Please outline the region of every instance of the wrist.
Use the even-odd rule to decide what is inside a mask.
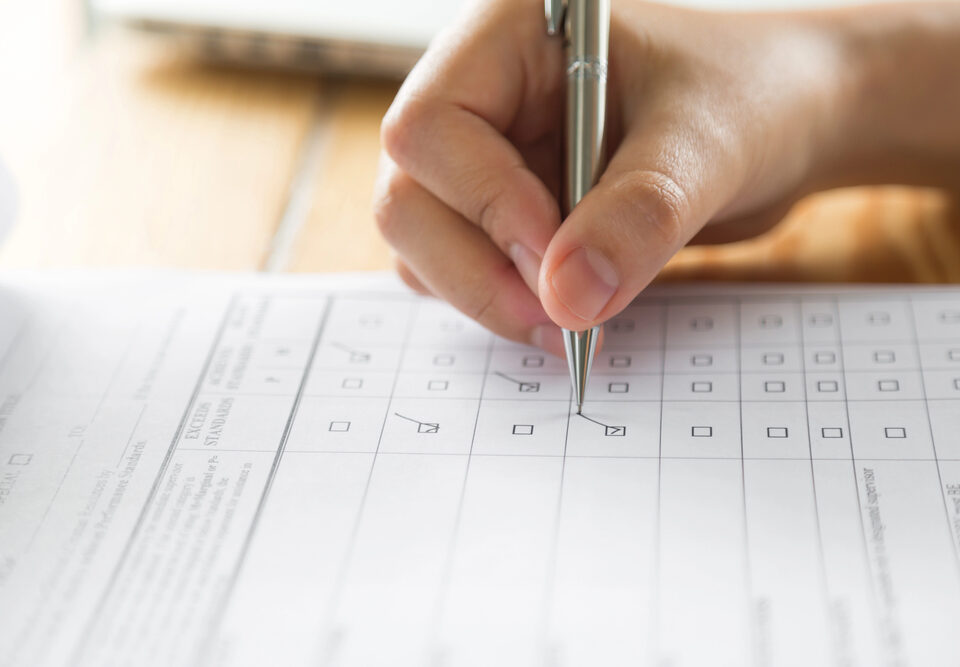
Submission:
[[[905,184],[934,185],[956,182],[960,157],[960,86],[954,68],[960,57],[960,4],[919,4],[836,11],[824,14],[837,47],[839,72],[833,107],[834,113],[829,142],[817,174],[820,185],[828,187],[864,184]]]

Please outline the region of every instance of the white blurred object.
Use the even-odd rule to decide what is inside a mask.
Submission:
[[[2,161],[0,161],[0,244],[1,246],[7,234],[12,227],[15,219],[17,204],[16,189],[12,176],[6,168]]]
[[[210,58],[333,71],[401,77],[410,69],[435,34],[455,16],[466,0],[256,0],[91,0],[92,7],[102,16],[168,35]],[[671,4],[714,9],[769,10],[867,4],[869,0],[665,0]]]

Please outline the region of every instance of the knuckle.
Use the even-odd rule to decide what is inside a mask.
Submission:
[[[416,143],[416,136],[420,128],[429,125],[427,105],[418,96],[401,92],[390,107],[384,117],[380,129],[380,142],[387,154],[399,163],[403,163],[405,158],[409,155]]]
[[[398,170],[394,170],[392,174],[384,177],[378,185],[374,196],[373,209],[374,218],[381,235],[388,241],[392,241],[397,235],[397,229],[402,218],[400,214],[404,200],[408,199],[412,193],[415,183],[409,176]]]
[[[639,170],[629,172],[620,177],[614,187],[616,193],[632,203],[645,228],[653,232],[661,242],[670,247],[677,247],[683,238],[690,209],[688,196],[676,179],[662,171]]]

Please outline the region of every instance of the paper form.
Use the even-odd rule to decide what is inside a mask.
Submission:
[[[111,273],[11,274],[0,279],[0,665],[652,665],[888,665],[960,665],[960,288],[679,287],[650,290],[606,327],[606,342],[594,365],[583,418],[574,414],[565,361],[491,335],[444,304],[411,295],[386,277],[285,278]]]

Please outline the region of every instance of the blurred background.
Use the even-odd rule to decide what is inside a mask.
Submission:
[[[0,0],[0,238],[0,268],[136,266],[285,271],[340,271],[390,268],[392,260],[373,223],[370,201],[379,149],[379,122],[403,78],[435,33],[461,10],[462,0],[86,0]],[[955,193],[890,187],[830,192],[799,203],[779,229],[757,240],[721,248],[687,249],[667,268],[665,278],[703,278],[842,281],[960,281],[960,220]],[[828,0],[692,0],[674,3],[717,9],[808,7],[837,4]]]

